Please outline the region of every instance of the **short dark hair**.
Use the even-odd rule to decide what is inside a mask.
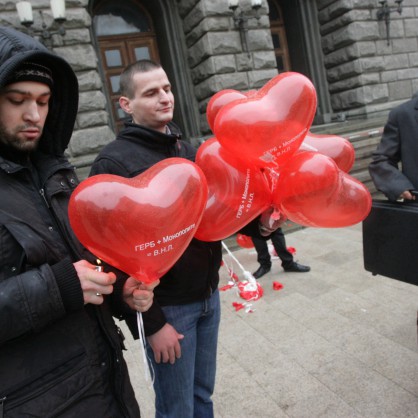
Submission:
[[[122,96],[125,96],[131,99],[134,97],[135,93],[133,82],[133,76],[137,73],[142,73],[151,71],[157,69],[162,68],[160,64],[151,60],[143,59],[129,65],[122,71],[120,78],[120,91]]]

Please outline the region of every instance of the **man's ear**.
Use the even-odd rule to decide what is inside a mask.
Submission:
[[[119,104],[121,108],[124,112],[128,114],[132,114],[132,112],[130,108],[130,99],[124,96],[121,96],[119,99]]]

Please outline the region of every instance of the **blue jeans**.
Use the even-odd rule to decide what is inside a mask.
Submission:
[[[217,344],[220,319],[220,302],[219,291],[215,290],[211,297],[203,301],[184,305],[162,307],[168,323],[172,325],[178,332],[184,335],[184,339],[180,340],[181,348],[181,358],[176,360],[174,364],[166,363],[155,364],[152,348],[147,345],[148,355],[155,373],[154,387],[156,398],[155,402],[156,410],[156,418],[213,418],[213,404],[211,398],[214,390],[216,367]]]

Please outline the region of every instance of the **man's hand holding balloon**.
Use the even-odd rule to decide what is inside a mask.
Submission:
[[[144,312],[148,310],[151,306],[153,302],[154,293],[153,292],[154,288],[160,283],[159,280],[154,281],[147,285],[139,282],[133,277],[128,277],[124,285],[123,290],[123,297],[125,302],[133,309],[139,312]]]

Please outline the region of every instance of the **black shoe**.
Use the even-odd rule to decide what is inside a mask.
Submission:
[[[308,272],[310,271],[310,267],[308,266],[302,265],[296,262],[293,263],[293,264],[283,269],[287,272]]]
[[[266,274],[271,270],[271,266],[260,266],[253,274],[254,278],[258,279]]]

